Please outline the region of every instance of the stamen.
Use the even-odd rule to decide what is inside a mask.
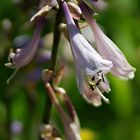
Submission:
[[[109,99],[106,98],[101,92],[98,88],[98,86],[96,89],[98,94],[99,94],[106,103],[110,103]]]
[[[89,83],[89,87],[92,88],[90,89],[94,91],[96,84],[94,82],[90,81],[87,83]]]
[[[97,73],[98,76],[101,74],[102,70],[99,70]]]
[[[7,79],[6,83],[9,84],[12,79],[16,74],[19,69],[20,68],[16,68],[13,74]]]
[[[98,86],[102,80],[103,79],[99,79],[96,83],[96,86]]]
[[[102,81],[105,82],[105,79],[103,74],[100,76],[102,77]]]
[[[95,79],[94,75],[91,80],[94,81]]]
[[[91,85],[90,85],[90,87],[94,92],[95,86]]]

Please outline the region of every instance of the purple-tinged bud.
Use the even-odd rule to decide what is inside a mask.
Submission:
[[[80,18],[82,14],[82,12],[80,8],[76,3],[72,2],[68,2],[68,6],[70,10],[70,12],[73,18],[77,20],[80,20]]]

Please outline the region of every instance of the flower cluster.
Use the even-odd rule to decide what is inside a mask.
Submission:
[[[45,15],[49,12],[53,10],[57,11],[57,15],[59,20],[56,19],[56,25],[54,35],[54,42],[52,50],[52,53],[49,58],[51,63],[50,71],[46,69],[43,73],[43,79],[49,96],[52,103],[56,108],[59,113],[63,123],[67,140],[80,140],[79,129],[79,125],[77,122],[77,116],[75,111],[64,89],[57,86],[61,78],[61,73],[57,74],[54,72],[55,68],[55,61],[57,52],[56,46],[58,47],[60,37],[56,37],[58,35],[60,36],[60,32],[63,32],[70,44],[72,54],[75,68],[77,84],[79,91],[87,102],[95,106],[99,106],[102,104],[102,100],[107,103],[109,103],[109,99],[105,97],[103,93],[106,92],[108,93],[111,89],[110,88],[109,83],[106,77],[109,72],[118,77],[126,80],[135,78],[134,77],[135,68],[130,65],[125,56],[121,51],[103,32],[100,28],[93,16],[95,10],[103,10],[108,5],[102,0],[82,0],[72,1],[72,0],[68,2],[63,0],[52,0],[45,2],[44,0],[45,6],[31,18],[32,23],[33,21],[37,22],[35,32],[32,39],[28,45],[21,48],[16,49],[16,53],[11,52],[9,55],[9,61],[11,62],[4,64],[8,67],[18,69],[26,65],[32,61],[35,55],[38,50],[38,46],[40,38],[40,34],[44,25],[45,21]],[[81,33],[80,29],[89,25],[93,32],[94,43],[95,49]],[[46,139],[62,139],[58,136],[53,136],[53,127],[48,124],[42,137]],[[65,112],[61,106],[55,94],[55,91],[60,93],[60,95],[63,99],[61,100],[65,103],[65,107],[68,109],[68,113]],[[63,24],[67,26],[59,26]],[[59,17],[61,13],[63,16]],[[82,25],[84,21],[85,25]],[[53,85],[51,87],[50,83]]]
[[[101,105],[101,97],[105,102],[109,103],[109,101],[103,94],[103,92],[109,92],[110,90],[109,84],[106,78],[106,73],[110,72],[114,75],[119,77],[123,79],[132,79],[134,76],[135,67],[134,69],[128,62],[126,58],[119,48],[104,34],[97,23],[95,19],[92,18],[92,15],[94,12],[93,8],[100,9],[104,9],[106,6],[105,2],[101,0],[80,0],[76,3],[72,2],[58,1],[58,3],[54,0],[52,0],[49,4],[42,8],[36,15],[32,17],[31,21],[37,20],[37,26],[33,37],[31,41],[27,46],[20,49],[16,49],[16,53],[11,52],[9,55],[9,63],[5,64],[7,67],[18,68],[24,66],[30,62],[33,58],[36,53],[40,37],[40,33],[43,27],[44,23],[44,17],[43,19],[44,14],[53,9],[53,7],[57,7],[59,2],[59,8],[62,8],[65,17],[67,28],[65,35],[68,40],[70,44],[73,56],[76,71],[77,83],[80,92],[87,101],[88,102],[96,106]],[[73,20],[80,21],[81,17],[85,19],[90,26],[93,32],[95,40],[95,44],[97,51],[91,45],[80,32],[80,25],[78,29],[78,25]]]
[[[101,104],[101,98],[106,102],[108,103],[110,101],[101,93],[105,92],[109,92],[110,90],[109,84],[105,76],[108,72],[110,72],[114,75],[124,79],[131,79],[134,77],[134,73],[135,69],[129,64],[124,55],[116,45],[104,34],[96,22],[92,17],[93,12],[83,1],[79,1],[79,5],[83,15],[93,31],[95,40],[95,45],[98,51],[98,52],[95,50],[80,32],[77,27],[71,15],[71,13],[66,2],[63,2],[63,8],[66,20],[66,21],[69,37],[68,39],[70,43],[75,65],[76,70],[77,82],[78,87],[81,93],[86,100],[96,106],[102,105]],[[96,3],[96,1],[93,1],[93,4]]]

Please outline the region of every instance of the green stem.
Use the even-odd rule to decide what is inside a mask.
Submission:
[[[60,41],[60,37],[61,33],[59,29],[58,30],[58,26],[61,22],[61,16],[60,12],[61,14],[60,10],[59,10],[56,16],[55,30],[54,34],[54,38],[52,50],[51,63],[50,69],[53,71],[54,71],[56,63],[57,52],[59,43]]]
[[[56,15],[55,23],[54,36],[53,44],[52,49],[51,63],[50,68],[53,72],[55,69],[57,54],[59,42],[60,42],[60,37],[61,33],[59,29],[58,30],[58,25],[60,24],[62,19],[61,16],[62,18],[61,13],[61,11],[60,8]],[[47,124],[49,121],[51,112],[52,104],[48,95],[46,96],[47,100],[46,98],[46,102],[45,106],[47,107],[44,114],[43,119],[43,123]],[[49,82],[52,83],[52,81]]]
[[[52,53],[51,60],[50,68],[53,72],[55,69],[56,62],[58,47],[59,45],[61,32],[60,31],[58,28],[59,24],[60,24],[62,19],[61,16],[61,11],[60,8],[56,15],[55,24],[54,33],[54,37],[52,49]],[[45,105],[46,109],[45,107],[45,111],[43,115],[43,122],[44,124],[48,124],[49,122],[51,113],[52,105],[51,101],[48,95],[49,94],[46,94],[46,98]],[[49,82],[52,83],[52,80]],[[41,140],[42,140],[41,136],[40,139]]]

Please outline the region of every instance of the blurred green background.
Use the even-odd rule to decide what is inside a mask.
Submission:
[[[119,1],[115,0],[108,0],[108,8],[97,17],[97,20],[103,28],[105,33],[113,40],[124,53],[130,63],[137,69],[136,74],[134,79],[129,81],[124,81],[114,77],[110,73],[108,77],[112,91],[106,95],[110,100],[110,105],[103,103],[102,107],[96,108],[91,105],[87,104],[79,93],[76,84],[75,75],[72,62],[69,59],[63,60],[63,54],[61,49],[64,47],[62,42],[60,46],[57,62],[58,66],[62,63],[67,65],[67,71],[61,83],[71,98],[79,117],[81,124],[81,135],[84,140],[140,140],[140,63],[140,0],[123,0]],[[37,0],[32,1],[28,0],[0,0],[0,140],[38,140],[38,127],[41,121],[43,113],[45,109],[45,92],[43,83],[39,74],[37,79],[31,79],[29,75],[35,71],[36,76],[36,68],[42,69],[49,68],[49,63],[47,62],[41,64],[38,62],[32,62],[19,70],[17,74],[8,86],[6,83],[7,78],[12,74],[14,70],[5,67],[4,64],[9,60],[7,59],[10,48],[14,46],[13,41],[17,36],[24,35],[32,36],[34,29],[34,24],[29,22],[29,20],[35,11],[39,1]],[[54,17],[50,15],[47,19],[47,24],[46,24],[42,34],[42,39],[44,42],[44,50],[50,49],[53,26]],[[58,114],[54,108],[51,117],[51,121],[58,129],[61,133],[62,124]],[[45,35],[49,33],[49,36]]]

